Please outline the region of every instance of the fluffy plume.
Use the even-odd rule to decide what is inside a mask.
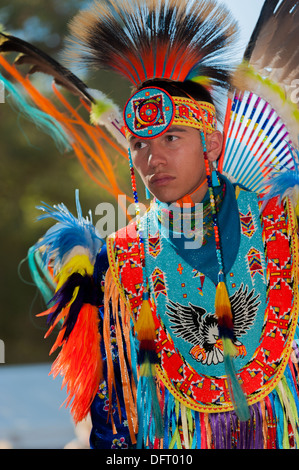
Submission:
[[[95,0],[90,8],[79,13],[70,24],[70,47],[68,51],[71,61],[98,68],[113,70],[124,76],[135,86],[151,78],[163,78],[178,81],[208,76],[210,85],[227,86],[230,60],[233,56],[231,47],[236,37],[236,25],[229,12],[222,4],[219,8],[215,1],[206,1],[202,0],[192,3],[186,0],[171,0],[164,2],[153,0],[110,0],[103,2]]]
[[[108,131],[115,137],[118,142],[122,147],[127,148],[127,141],[123,132],[123,118],[120,110],[118,106],[109,98],[105,94],[98,90],[88,89],[89,94],[93,97],[94,101],[91,106],[90,119],[92,124],[105,126]]]
[[[96,256],[104,242],[97,232],[92,222],[91,216],[84,218],[82,215],[81,206],[79,200],[79,192],[76,191],[77,218],[71,214],[64,204],[60,204],[52,207],[46,204],[37,207],[44,212],[38,219],[39,220],[50,218],[58,221],[54,226],[50,228],[41,240],[35,245],[35,249],[42,249],[43,253],[43,261],[46,266],[52,262],[55,274],[68,262],[69,258],[78,255],[86,255],[92,265],[95,261]]]

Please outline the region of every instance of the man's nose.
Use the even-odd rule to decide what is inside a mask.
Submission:
[[[154,168],[162,164],[162,165],[166,163],[167,159],[165,153],[162,148],[161,145],[153,140],[151,143],[149,152],[148,163],[150,167]]]

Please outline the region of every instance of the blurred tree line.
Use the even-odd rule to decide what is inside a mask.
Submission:
[[[84,171],[73,153],[61,154],[52,140],[18,114],[7,98],[0,106],[0,192],[1,214],[0,223],[1,271],[0,338],[5,342],[5,364],[14,364],[49,361],[48,353],[55,337],[43,340],[46,327],[44,318],[36,318],[36,314],[45,309],[45,304],[32,283],[26,261],[27,251],[32,246],[51,224],[49,221],[35,222],[39,212],[35,207],[43,201],[51,205],[62,202],[75,214],[75,188],[79,189],[82,209],[85,216],[91,208],[95,220],[94,212],[96,205],[103,201],[116,204],[114,200],[92,181]],[[41,0],[6,0],[6,4],[0,6],[0,22],[5,32],[19,37],[42,49],[57,60],[61,60],[60,53],[62,49],[68,21],[88,2],[81,0],[49,0],[45,3]],[[128,97],[129,89],[127,82],[107,72],[97,72],[89,76],[81,77],[91,88],[96,88],[111,96],[116,103],[123,107]],[[130,196],[129,172],[126,165],[113,153],[113,159],[120,175],[122,189]],[[37,73],[40,84],[51,97],[51,83],[48,88],[46,77]]]

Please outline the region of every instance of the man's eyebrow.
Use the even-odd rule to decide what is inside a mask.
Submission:
[[[166,132],[165,130],[165,135],[166,133],[179,132],[186,132],[186,129],[184,127],[180,126],[171,126]],[[142,140],[142,137],[140,137],[140,138],[132,134],[129,137],[129,142],[132,142],[133,140],[140,139]]]
[[[164,133],[179,132],[186,132],[186,129],[182,126],[172,126]]]

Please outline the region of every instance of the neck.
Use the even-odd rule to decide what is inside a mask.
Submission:
[[[208,185],[207,178],[204,178],[204,179],[199,185],[177,201],[176,202],[181,206],[185,203],[187,203],[193,205],[202,202],[208,190]],[[210,168],[212,173],[211,163],[209,163]]]
[[[198,186],[192,191],[175,202],[182,207],[186,203],[192,205],[193,207],[193,205],[202,201],[208,189],[208,186],[207,179],[204,179],[199,186]]]
[[[205,179],[201,186],[196,189],[195,191],[190,194],[190,196],[194,204],[202,202],[208,190],[208,184],[206,179]]]

